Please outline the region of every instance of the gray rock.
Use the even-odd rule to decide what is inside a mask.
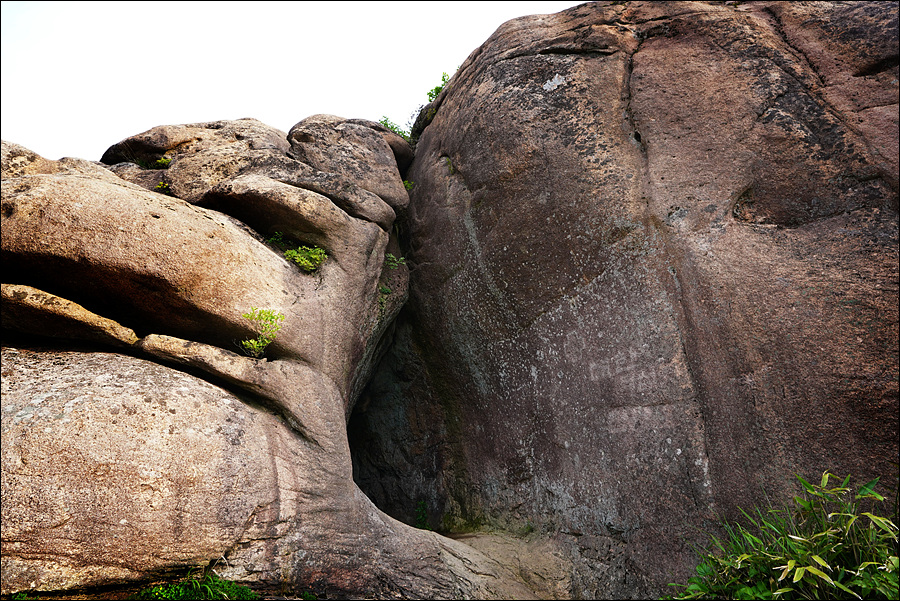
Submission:
[[[826,469],[860,478],[895,475],[898,433],[897,184],[891,156],[898,146],[896,125],[874,131],[868,107],[885,103],[896,119],[896,6],[880,3],[771,3],[633,2],[584,4],[561,13],[510,20],[466,60],[429,110],[433,113],[417,141],[409,214],[410,303],[382,372],[377,375],[350,427],[359,482],[382,509],[407,520],[421,501],[449,528],[491,527],[555,535],[576,561],[568,594],[588,598],[654,597],[690,574],[696,558],[687,543],[705,541],[698,528],[758,502],[788,500],[796,491],[793,473],[816,478]],[[798,48],[814,49],[808,60]]]

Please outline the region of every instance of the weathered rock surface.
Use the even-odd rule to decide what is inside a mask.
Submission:
[[[345,440],[320,438],[316,444],[299,437],[276,415],[255,405],[253,396],[237,395],[190,375],[135,357],[76,349],[3,348],[3,584],[5,593],[20,589],[65,590],[159,578],[225,558],[217,569],[222,575],[282,591],[308,587],[333,596],[355,595],[445,597],[455,595],[498,598],[530,596],[530,591],[494,561],[466,545],[401,524],[381,513],[358,490],[351,480]],[[319,410],[325,415],[341,400],[318,391]],[[332,426],[343,429],[339,413]]]
[[[406,205],[396,194],[385,201],[377,193],[404,191],[392,149],[381,131],[352,123],[354,147],[337,134],[334,147],[304,147],[308,155],[330,156],[342,167],[370,159],[378,165],[373,184],[362,167],[335,174],[298,161],[285,134],[253,120],[159,127],[119,143],[104,155],[111,169],[83,160],[48,161],[19,146],[3,142],[2,257],[4,263],[2,455],[3,566],[2,591],[82,589],[171,577],[218,560],[220,574],[278,592],[313,590],[330,596],[525,597],[534,594],[513,573],[469,546],[398,522],[378,510],[354,485],[345,422],[383,347],[383,334],[406,297],[407,267],[385,263],[385,250],[400,251],[390,233],[397,209]],[[257,335],[243,314],[253,307],[274,309],[286,317],[264,360],[235,354],[237,341]],[[288,262],[267,238],[277,233],[296,244],[318,245],[329,253],[325,263],[310,275]],[[346,120],[319,117],[316,131],[328,141],[327,127],[342,128]],[[146,169],[161,159],[168,159],[168,169]],[[72,346],[74,339],[99,346]]]
[[[470,57],[420,118],[409,213],[410,298],[388,359],[369,388],[350,427],[357,481],[387,513],[407,519],[425,502],[434,521],[459,530],[481,525],[552,535],[576,560],[566,593],[587,598],[652,597],[693,568],[688,541],[701,541],[696,528],[764,498],[787,499],[795,472],[814,477],[826,469],[860,478],[895,475],[898,449],[897,3],[634,2],[588,4],[553,15],[510,20]]]
[[[169,578],[217,561],[220,574],[277,593],[311,590],[336,598],[640,598],[656,596],[691,570],[700,527],[763,498],[785,499],[795,473],[813,476],[826,469],[860,478],[894,474],[898,445],[898,31],[896,2],[812,3],[603,2],[507,22],[465,62],[416,123],[417,151],[378,123],[315,114],[285,133],[251,119],[158,127],[111,146],[99,164],[74,158],[51,162],[16,144],[2,144],[2,594],[26,590],[76,590]],[[256,334],[242,314],[253,307],[277,309],[287,317],[265,360],[236,354],[238,342]],[[278,233],[292,245],[320,245],[329,257],[314,274],[299,271],[272,239]],[[405,525],[395,518],[456,532],[454,540]],[[385,258],[407,254],[412,271]],[[410,200],[402,179],[415,182]]]

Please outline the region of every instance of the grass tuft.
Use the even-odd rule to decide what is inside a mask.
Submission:
[[[261,596],[248,587],[222,578],[211,571],[200,577],[192,577],[180,582],[157,585],[143,589],[130,598],[137,600],[180,600],[187,599],[206,600],[217,599],[240,600],[257,600]]]

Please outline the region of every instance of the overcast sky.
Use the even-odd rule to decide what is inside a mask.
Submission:
[[[73,156],[97,161],[110,145],[155,126],[252,117],[285,131],[303,118],[318,113],[377,120],[384,116],[404,127],[445,71],[450,74],[505,21],[519,16],[557,12],[582,3],[561,1],[499,2],[2,2],[2,139],[23,145],[49,159]]]

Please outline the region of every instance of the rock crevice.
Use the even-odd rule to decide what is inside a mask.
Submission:
[[[311,591],[334,598],[652,598],[691,573],[700,530],[762,500],[790,498],[794,473],[814,478],[825,469],[859,478],[890,476],[898,438],[897,4],[761,2],[593,2],[558,13],[510,20],[470,55],[412,128],[417,150],[378,123],[323,114],[305,118],[286,133],[251,119],[161,126],[114,144],[98,163],[75,159],[49,161],[13,143],[2,144],[3,487],[2,594],[145,584],[226,558],[221,574],[277,595]],[[243,315],[254,307],[285,316],[263,359],[239,355],[240,342],[260,333]],[[284,254],[301,246],[318,246],[328,256],[308,273]]]

